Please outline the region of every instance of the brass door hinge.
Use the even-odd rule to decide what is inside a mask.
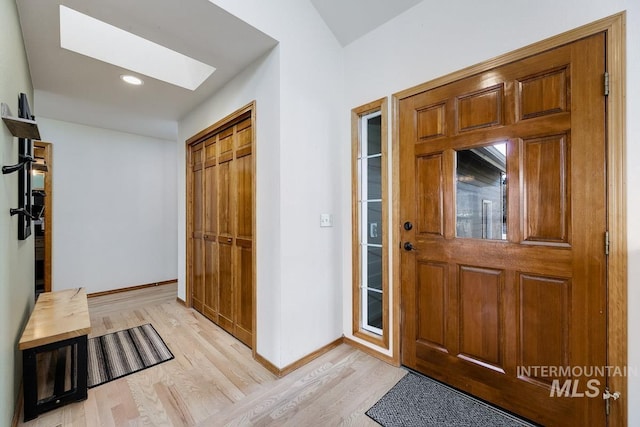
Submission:
[[[617,392],[611,393],[607,386],[602,396],[605,401],[605,412],[608,417],[610,414],[611,405],[610,404],[611,400],[617,400],[621,397],[621,393]]]

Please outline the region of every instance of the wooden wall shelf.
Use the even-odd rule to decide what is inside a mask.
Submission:
[[[11,113],[7,104],[3,103],[1,105],[1,115],[3,120],[14,137],[36,140],[40,140],[40,135],[37,123],[33,120],[20,118],[11,116]]]

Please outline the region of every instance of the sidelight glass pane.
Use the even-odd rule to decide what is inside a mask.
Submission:
[[[376,247],[368,246],[367,249],[367,281],[366,286],[371,289],[382,290],[382,247]]]
[[[367,200],[381,200],[382,196],[381,177],[381,156],[377,157],[367,158]]]
[[[366,202],[367,216],[367,227],[364,231],[366,235],[366,239],[363,239],[363,243],[382,245],[382,239],[383,226],[382,221],[382,202]]]
[[[506,240],[507,226],[506,171],[506,143],[499,143],[483,147],[458,151],[456,155],[456,236],[462,238],[469,238],[499,240]]]
[[[373,291],[368,291],[367,314],[367,324],[376,328],[382,329],[382,293]]]
[[[358,224],[354,224],[358,229],[359,258],[360,270],[359,281],[353,297],[359,299],[358,322],[362,331],[366,331],[367,339],[371,339],[371,334],[382,336],[383,314],[383,288],[385,284],[383,266],[383,240],[384,226],[382,222],[383,196],[382,167],[387,167],[382,148],[387,142],[382,140],[382,110],[365,113],[358,118],[359,138],[357,142],[357,184],[354,190],[358,203]]]
[[[381,153],[381,115],[376,115],[378,116],[368,118],[366,121],[367,131],[367,155],[369,156]]]

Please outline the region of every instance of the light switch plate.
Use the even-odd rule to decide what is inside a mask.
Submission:
[[[332,215],[330,214],[325,213],[320,215],[320,227],[332,227]]]

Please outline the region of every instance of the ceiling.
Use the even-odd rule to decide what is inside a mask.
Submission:
[[[423,0],[310,0],[341,44],[345,46],[374,29],[421,2]]]
[[[173,140],[177,138],[177,122],[218,90],[250,64],[271,50],[279,42],[225,11],[208,0],[16,0],[35,94],[33,111],[38,116]],[[60,47],[60,15],[59,8],[61,4],[79,12],[215,67],[216,71],[195,90],[186,89],[143,75],[144,85],[136,87],[124,84],[119,78],[129,70],[64,49]],[[420,2],[422,0],[310,0],[343,46],[347,44]]]

